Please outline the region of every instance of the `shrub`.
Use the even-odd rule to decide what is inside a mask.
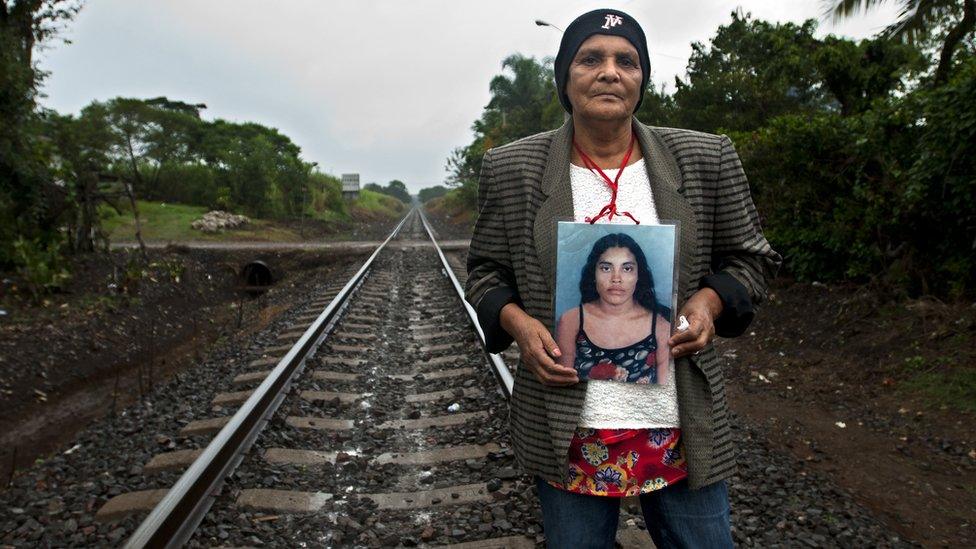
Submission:
[[[30,240],[20,237],[13,242],[14,262],[18,273],[33,299],[38,300],[45,294],[51,291],[60,289],[64,283],[70,279],[70,275],[65,265],[59,244],[54,242],[44,243],[37,239]]]
[[[734,134],[769,241],[784,256],[786,269],[801,280],[875,280],[911,295],[928,294],[959,297],[972,293],[976,270],[976,159],[972,146],[976,141],[976,60],[970,59],[947,85],[936,89],[920,89],[899,98],[875,101],[869,110],[845,117],[837,113],[779,116],[754,132]]]

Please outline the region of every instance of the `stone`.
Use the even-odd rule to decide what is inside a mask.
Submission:
[[[205,214],[200,218],[191,223],[191,228],[206,233],[216,233],[226,229],[234,229],[250,223],[250,219],[242,215],[237,215],[221,210],[213,210]]]
[[[514,468],[510,467],[504,467],[497,470],[497,475],[500,479],[505,480],[512,480],[518,478],[520,475],[518,471]]]

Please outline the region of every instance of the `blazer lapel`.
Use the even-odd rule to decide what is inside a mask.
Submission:
[[[678,222],[678,255],[677,260],[678,274],[677,293],[679,310],[688,294],[688,286],[696,248],[697,226],[692,208],[684,196],[683,180],[675,158],[653,129],[635,120],[634,126],[643,154],[658,217],[662,223]]]
[[[653,129],[634,119],[634,128],[643,154],[658,217],[663,222],[677,222],[679,227],[678,256],[678,309],[682,305],[689,292],[688,284],[690,280],[698,229],[692,209],[685,197],[682,177],[674,156]],[[534,242],[541,271],[547,285],[548,295],[554,296],[554,278],[556,254],[556,222],[561,221],[573,221],[574,213],[569,170],[573,131],[572,120],[568,119],[556,132],[550,145],[547,164],[542,178],[541,189],[545,199],[536,213],[533,229]],[[545,318],[543,323],[552,324],[552,318]],[[547,306],[552,307],[551,299]]]
[[[696,288],[689,287],[691,272],[698,246],[698,225],[691,205],[685,197],[685,187],[676,159],[654,129],[635,121],[635,126],[644,153],[656,209],[661,222],[678,222],[678,258],[677,307],[673,314],[677,315],[686,300]],[[683,357],[675,360],[675,379],[684,448],[694,447],[699,456],[712,456],[713,421],[711,412],[712,394],[707,375],[694,357]],[[702,478],[707,475],[711,465],[707,459],[688,459],[689,475],[693,478]]]
[[[570,157],[573,131],[572,120],[568,119],[554,134],[549,150],[548,159],[541,183],[541,189],[545,198],[536,213],[533,229],[533,238],[537,256],[542,274],[546,282],[549,297],[554,295],[555,251],[556,247],[556,222],[561,221],[573,221],[574,213],[570,180]],[[553,318],[546,318],[542,321],[552,329]],[[551,309],[553,299],[546,305]]]

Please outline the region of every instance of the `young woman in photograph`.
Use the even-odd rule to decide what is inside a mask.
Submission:
[[[590,380],[606,380],[644,384],[661,384],[666,383],[670,354],[667,343],[670,336],[670,325],[667,314],[657,303],[653,279],[644,252],[632,237],[622,233],[613,233],[598,239],[594,244],[582,269],[579,285],[581,304],[565,312],[558,321],[556,343],[564,351],[557,363],[575,369],[580,377]]]

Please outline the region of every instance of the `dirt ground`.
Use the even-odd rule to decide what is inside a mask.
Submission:
[[[976,308],[976,304],[945,304],[933,299],[887,302],[865,288],[799,284],[778,280],[747,335],[718,342],[719,351],[728,359],[729,395],[732,410],[764,429],[773,444],[794,455],[804,467],[827,475],[906,538],[931,546],[976,547]]]
[[[426,214],[431,225],[435,232],[438,239],[470,239],[472,233],[474,220],[468,215],[446,215],[439,211],[432,211],[428,209]]]
[[[5,313],[0,320],[0,487],[14,470],[57,448],[93,419],[120,410],[178,372],[198,363],[214,343],[232,334],[259,330],[288,307],[289,295],[301,293],[313,277],[327,276],[348,261],[348,253],[311,251],[192,250],[172,247],[149,252],[149,263],[144,268],[136,260],[136,250],[118,250],[106,255],[83,257],[75,262],[72,279],[61,292],[48,295],[40,305],[18,296],[15,279],[5,278],[0,295],[0,307]],[[269,292],[251,296],[239,290],[238,273],[251,260],[261,260],[271,267],[276,279]]]

